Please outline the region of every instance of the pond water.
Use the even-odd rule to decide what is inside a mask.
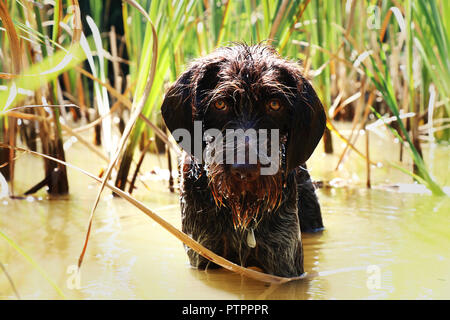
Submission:
[[[323,155],[321,145],[308,163],[314,180],[325,180],[327,186],[317,191],[321,204],[326,230],[319,234],[303,234],[305,269],[310,276],[306,279],[279,285],[270,285],[246,278],[222,269],[199,271],[190,267],[182,244],[159,225],[124,200],[111,197],[110,191],[105,191],[95,215],[93,229],[84,262],[78,278],[73,272],[83,244],[90,210],[96,195],[98,185],[74,169],[68,169],[71,193],[67,199],[48,200],[44,191],[24,200],[0,199],[0,231],[12,240],[28,256],[28,260],[0,235],[0,299],[16,299],[16,294],[25,299],[62,299],[54,286],[58,286],[65,298],[74,299],[418,299],[450,299],[450,197],[437,197],[424,193],[420,186],[412,185],[411,178],[388,166],[372,167],[372,190],[365,187],[365,160],[352,152],[338,172],[334,170],[343,146],[335,139],[336,151],[335,155]],[[164,167],[165,162],[151,155],[143,168],[146,189],[142,183],[134,196],[175,226],[180,227],[180,212],[177,193],[170,193],[163,173],[149,174],[156,167]],[[42,160],[27,154],[18,158],[15,191],[22,192],[42,179]],[[444,185],[450,185],[448,169],[449,147],[424,148],[425,158],[437,180]],[[79,143],[74,143],[67,153],[67,161],[97,174],[104,163]],[[370,141],[371,159],[397,161],[399,146],[373,134]],[[357,147],[364,151],[364,145],[361,141]]]

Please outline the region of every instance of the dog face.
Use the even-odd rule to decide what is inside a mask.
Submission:
[[[229,207],[233,213],[235,225],[244,227],[262,211],[272,211],[279,205],[285,175],[305,162],[310,156],[321,138],[325,127],[326,117],[321,103],[308,81],[304,79],[297,65],[280,57],[272,47],[259,45],[253,46],[237,45],[219,49],[207,56],[194,61],[188,70],[182,74],[166,95],[161,109],[166,125],[173,134],[176,129],[183,129],[194,137],[196,121],[201,121],[201,128],[205,135],[201,141],[191,139],[189,153],[196,149],[200,148],[204,157],[196,160],[203,162],[210,182],[211,190],[217,205]],[[209,136],[208,132],[217,133]],[[265,170],[269,167],[275,170]]]

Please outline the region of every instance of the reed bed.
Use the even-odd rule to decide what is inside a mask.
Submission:
[[[123,132],[138,98],[143,95],[153,59],[157,57],[152,84],[137,120],[116,165],[115,185],[124,190],[140,170],[133,161],[136,152],[147,150],[139,156],[142,160],[147,152],[166,153],[177,149],[169,141],[160,117],[159,108],[165,87],[179,74],[190,60],[211,51],[216,47],[238,41],[253,43],[265,42],[274,46],[282,55],[301,61],[306,73],[317,88],[328,114],[328,124],[324,139],[324,152],[333,153],[333,138],[343,139],[347,145],[336,166],[349,159],[347,155],[360,137],[359,132],[377,118],[397,117],[390,125],[394,129],[393,139],[400,136],[403,148],[409,151],[414,162],[413,169],[402,166],[403,152],[395,165],[422,182],[436,194],[442,194],[442,190],[429,174],[421,153],[421,143],[426,142],[449,142],[449,96],[448,21],[450,9],[447,1],[334,1],[330,0],[276,1],[135,1],[139,8],[131,2],[61,0],[53,2],[34,2],[17,0],[4,2],[0,5],[1,21],[1,91],[0,138],[14,147],[19,139],[33,150],[41,149],[42,153],[64,160],[63,140],[89,124],[95,128],[92,141],[82,141],[91,149],[100,144],[103,150],[98,155],[108,160],[113,156],[119,140],[114,130]],[[69,193],[69,184],[64,166],[56,167],[45,159],[45,179],[29,187],[30,194],[45,186],[52,195]],[[14,151],[1,149],[1,173],[10,184],[10,193],[14,195]],[[332,123],[340,120],[352,121],[352,132],[347,138],[338,132]],[[366,156],[364,151],[358,150],[357,155]],[[154,21],[154,35],[149,21]],[[135,183],[127,187],[132,193]],[[154,39],[158,46],[152,48]],[[143,13],[148,14],[148,22]]]

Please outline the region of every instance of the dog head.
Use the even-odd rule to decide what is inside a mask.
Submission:
[[[311,155],[323,134],[326,121],[326,117],[321,103],[311,85],[303,76],[297,64],[280,57],[273,48],[261,45],[250,46],[244,45],[220,48],[209,55],[193,62],[187,71],[183,73],[167,92],[161,109],[166,125],[177,140],[180,130],[190,135],[190,139],[183,135],[183,141],[178,141],[185,151],[194,156],[197,161],[204,162],[216,204],[231,207],[236,226],[245,227],[261,210],[271,211],[278,206],[281,196],[284,178],[286,174],[305,162]],[[194,139],[197,130],[202,132],[200,139]]]

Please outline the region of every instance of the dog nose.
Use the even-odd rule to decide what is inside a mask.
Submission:
[[[255,180],[259,177],[260,173],[259,166],[256,164],[233,164],[230,169],[232,176],[237,180],[242,180],[251,181]]]

